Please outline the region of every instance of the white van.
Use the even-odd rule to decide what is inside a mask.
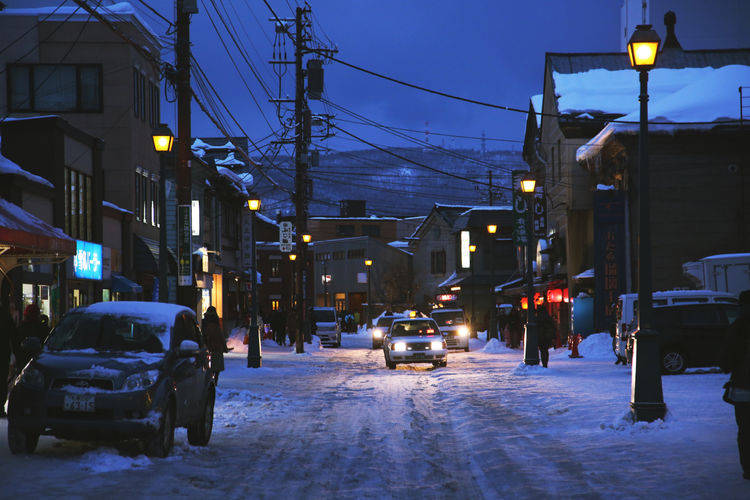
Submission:
[[[320,339],[322,345],[335,347],[340,347],[341,343],[341,333],[335,308],[331,307],[314,307],[312,313],[312,319],[315,324],[315,333]]]
[[[617,309],[617,319],[613,341],[613,350],[617,359],[627,363],[628,361],[627,343],[630,333],[637,328],[637,317],[638,293],[630,293],[621,295],[618,300]],[[653,307],[660,307],[671,305],[709,303],[737,303],[737,297],[731,293],[706,290],[673,290],[653,292]]]

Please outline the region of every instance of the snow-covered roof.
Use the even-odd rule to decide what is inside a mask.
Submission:
[[[543,94],[538,94],[530,97],[531,102],[536,115],[536,119],[537,127],[540,128],[541,126],[542,116]]]
[[[438,285],[438,287],[442,287],[451,285],[453,281],[455,281],[457,277],[457,274],[454,270],[451,275],[445,280]]]
[[[214,163],[218,166],[228,166],[226,167],[235,166],[245,166],[246,164],[244,161],[240,160],[235,157],[235,151],[230,151],[225,159],[216,159]]]
[[[514,207],[508,206],[477,206],[471,208],[459,215],[463,216],[475,211],[512,211]]]
[[[102,205],[113,209],[122,213],[131,214],[132,216],[133,212],[120,207],[117,205],[113,203],[106,201],[102,201]]]
[[[678,123],[649,123],[649,133],[673,133],[678,130],[696,130],[709,129],[721,122],[739,121],[738,87],[750,81],[750,66],[740,65],[730,65],[718,68],[655,69],[649,73],[660,75],[661,86],[657,85],[655,95],[651,91],[651,83],[649,83],[650,104],[649,122],[676,122]],[[577,150],[576,158],[580,163],[595,157],[614,133],[638,133],[640,113],[637,98],[638,84],[636,72],[631,71],[633,77],[628,95],[632,100],[630,108],[624,116],[608,124],[593,138]],[[623,104],[615,104],[623,97],[612,97],[612,108],[617,107],[623,111],[628,107]]]
[[[392,247],[401,249],[406,248],[408,248],[409,244],[407,241],[401,240],[396,240],[388,243],[388,245]]]
[[[155,302],[123,301],[116,301],[114,302],[103,302],[92,304],[86,307],[84,311],[101,314],[124,315],[140,318],[149,324],[157,325],[162,328],[158,331],[158,337],[166,351],[170,348],[170,338],[171,328],[178,313],[187,312],[194,315],[193,311],[186,307],[175,304]]]
[[[699,260],[702,261],[722,260],[731,259],[750,259],[750,253],[737,253],[733,254],[720,254],[708,256]]]
[[[615,190],[615,188],[613,185],[597,184],[596,189],[598,191],[606,191]]]
[[[34,16],[49,22],[99,22],[96,18],[90,16],[86,10],[76,5],[69,5],[63,6],[51,5],[45,7],[6,9],[0,12],[0,16]],[[108,21],[113,23],[122,22],[125,18],[130,17],[137,22],[152,39],[151,41],[160,48],[159,36],[129,2],[120,2],[109,5],[91,6]]]
[[[66,240],[72,240],[62,229],[54,227],[16,205],[4,199],[0,199],[0,227],[40,234],[46,236]]]
[[[277,226],[279,226],[278,222],[277,222],[266,216],[258,212],[256,212],[255,216],[257,217],[256,218],[264,222]]]
[[[31,173],[25,170],[12,161],[7,158],[0,153],[0,175],[19,175],[29,180],[51,188],[54,188],[53,184],[47,180],[41,177]],[[2,139],[0,136],[0,145]]]
[[[228,168],[224,167],[217,167],[217,172],[222,176],[228,179],[239,193],[246,196],[249,196],[246,188],[247,184],[246,180],[239,176],[239,175]],[[252,182],[252,178],[250,182]]]
[[[579,274],[574,276],[573,277],[574,280],[591,279],[595,277],[594,269],[590,268]]]

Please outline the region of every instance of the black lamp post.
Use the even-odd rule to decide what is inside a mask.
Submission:
[[[638,178],[639,210],[638,285],[638,329],[634,336],[633,364],[631,382],[631,395],[630,408],[635,421],[651,421],[664,417],[666,413],[666,406],[663,399],[659,342],[659,334],[653,329],[652,314],[652,274],[650,227],[650,188],[647,145],[648,131],[648,71],[654,67],[658,52],[660,41],[658,34],[648,25],[638,25],[628,43],[628,53],[631,66],[640,73],[640,97],[639,159]]]
[[[372,316],[371,305],[372,301],[371,288],[371,269],[373,262],[371,259],[367,259],[364,261],[367,271],[367,277],[368,289],[367,296],[366,319],[366,323],[367,329],[372,329]]]
[[[474,268],[474,255],[478,247],[474,244],[469,244],[469,251],[470,252],[469,259],[469,264],[471,280],[471,330],[470,335],[475,338],[478,333],[476,327],[475,300],[475,291]]]
[[[251,215],[251,289],[252,301],[250,329],[248,333],[248,342],[247,367],[257,368],[261,367],[262,362],[261,341],[257,320],[258,310],[257,279],[256,252],[255,217],[256,212],[260,209],[261,201],[257,198],[252,198],[247,200],[247,204]]]
[[[157,128],[153,130],[152,137],[155,151],[159,153],[160,159],[159,188],[159,220],[160,224],[159,239],[159,256],[158,269],[159,273],[158,284],[159,287],[158,296],[158,302],[168,302],[168,294],[167,275],[168,271],[167,256],[167,235],[166,212],[166,163],[171,156],[171,152],[174,141],[174,136],[169,127],[165,124],[159,124]]]
[[[487,229],[490,239],[491,281],[490,292],[491,299],[490,322],[488,330],[488,338],[498,338],[497,321],[497,310],[494,287],[495,267],[495,245],[496,247],[495,237],[498,227],[495,223],[487,225]]]
[[[537,329],[533,284],[533,267],[532,263],[535,253],[535,247],[533,221],[533,217],[534,197],[536,182],[533,176],[529,172],[521,181],[521,190],[527,197],[526,202],[527,206],[526,213],[527,234],[526,261],[527,295],[527,319],[524,340],[524,363],[527,365],[539,365],[538,337],[538,327]]]

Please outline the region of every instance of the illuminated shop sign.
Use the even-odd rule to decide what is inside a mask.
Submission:
[[[102,280],[102,246],[98,244],[79,240],[76,240],[76,252],[73,259],[74,274],[76,278],[98,280]]]

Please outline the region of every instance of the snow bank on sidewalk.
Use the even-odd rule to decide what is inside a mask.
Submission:
[[[509,348],[503,343],[498,340],[493,338],[482,347],[479,351],[490,354],[518,353],[518,351],[514,349]]]
[[[589,336],[582,340],[578,347],[578,351],[584,358],[588,358],[594,360],[601,360],[605,361],[610,360],[614,360],[614,355],[612,349],[612,338],[608,332],[590,334]]]
[[[668,412],[664,420],[658,419],[652,422],[634,421],[632,414],[628,412],[617,418],[612,423],[600,423],[600,429],[608,431],[633,434],[657,431],[669,428],[669,424],[674,420]]]
[[[556,374],[556,371],[548,368],[543,367],[541,364],[537,365],[527,365],[523,362],[521,362],[512,370],[511,374],[518,376],[546,376]]]
[[[233,348],[233,353],[247,353],[247,345],[243,344],[244,337],[247,332],[247,329],[243,327],[237,327],[231,330],[228,340],[227,338],[227,348]]]
[[[148,457],[141,455],[134,457],[121,456],[116,449],[104,448],[92,451],[85,454],[80,458],[79,462],[83,470],[97,474],[119,471],[143,468],[152,465],[151,461]]]

